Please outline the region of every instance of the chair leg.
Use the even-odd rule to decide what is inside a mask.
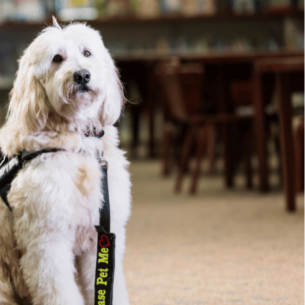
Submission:
[[[164,127],[164,131],[163,148],[163,164],[162,175],[164,176],[168,176],[170,173],[170,160],[171,158],[170,153],[172,141],[173,125],[167,122]]]
[[[185,138],[182,151],[180,165],[179,163],[179,168],[175,186],[175,190],[176,192],[180,192],[183,178],[185,174],[187,166],[189,161],[189,157],[192,145],[194,141],[194,127],[190,127],[187,132]]]
[[[280,138],[282,157],[284,182],[286,202],[286,207],[287,211],[293,212],[296,208],[295,203],[295,190],[294,159],[294,153],[292,129],[292,124],[291,120],[292,114],[291,100],[290,102],[291,95],[289,74],[276,74],[276,87],[279,93],[278,107],[279,115],[280,134]]]
[[[282,188],[283,188],[283,173],[282,162],[282,158],[280,144],[280,136],[275,136],[274,143],[275,143],[276,151],[278,158],[278,163],[277,174],[279,178],[279,187]]]
[[[258,158],[259,168],[259,188],[261,192],[266,192],[269,190],[268,175],[268,165],[267,150],[266,127],[266,122],[264,108],[263,83],[262,76],[257,70],[254,74],[254,97],[255,119],[255,131],[256,149]]]
[[[234,181],[233,176],[234,166],[232,160],[232,147],[230,139],[230,135],[231,125],[230,123],[224,123],[221,128],[222,128],[223,139],[224,147],[224,155],[225,169],[224,167],[225,173],[225,183],[226,187],[230,188],[234,186]]]
[[[215,146],[216,138],[215,127],[216,126],[212,125],[210,127],[209,125],[208,138],[207,152],[208,166],[208,174],[210,175],[214,172],[215,168]]]
[[[244,141],[244,145],[245,163],[246,183],[248,189],[252,189],[253,185],[252,177],[253,171],[252,173],[251,155],[252,157],[251,150],[251,146],[253,135],[252,129],[252,125],[251,124],[249,132],[245,134]]]
[[[191,184],[189,192],[193,194],[196,193],[197,189],[198,181],[200,173],[202,157],[203,157],[204,151],[207,145],[207,140],[208,136],[209,126],[204,126],[199,129],[199,131],[197,143],[196,160],[195,167],[193,172]]]

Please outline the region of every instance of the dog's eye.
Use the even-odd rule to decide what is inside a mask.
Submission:
[[[87,50],[86,49],[83,53],[84,56],[87,57],[91,56],[91,53]]]
[[[63,58],[61,55],[58,54],[53,57],[53,62],[60,63],[58,62],[62,62]]]

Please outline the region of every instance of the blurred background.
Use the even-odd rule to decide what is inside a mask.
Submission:
[[[133,204],[133,212],[127,228],[126,276],[132,304],[304,304],[303,260],[304,254],[303,220],[304,158],[304,1],[300,0],[50,0],[0,0],[0,125],[4,122],[8,100],[18,66],[18,61],[24,50],[43,28],[51,24],[53,14],[62,25],[74,20],[85,21],[100,32],[118,67],[128,100],[118,124],[122,146],[131,162]]]

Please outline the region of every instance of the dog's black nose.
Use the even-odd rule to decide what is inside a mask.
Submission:
[[[74,73],[73,78],[74,76],[74,80],[77,84],[81,84],[83,85],[87,84],[90,80],[91,75],[89,71],[85,69],[82,69]]]

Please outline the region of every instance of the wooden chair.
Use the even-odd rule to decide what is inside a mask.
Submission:
[[[247,118],[246,116],[240,116],[233,113],[218,113],[214,114],[202,113],[201,109],[202,101],[202,90],[204,70],[200,64],[181,64],[177,61],[161,63],[156,69],[156,76],[163,92],[164,98],[164,102],[167,115],[170,119],[169,122],[176,122],[186,126],[186,132],[182,148],[181,159],[175,186],[175,191],[180,192],[182,183],[188,164],[192,147],[196,145],[196,153],[195,168],[192,175],[192,180],[190,190],[191,193],[196,192],[197,185],[200,172],[201,161],[205,150],[207,147],[207,140],[210,135],[208,154],[210,159],[213,157],[214,126],[220,123],[224,124]],[[168,145],[173,126],[166,123],[164,130],[164,145],[165,159],[168,159],[169,155]],[[167,168],[167,162],[164,162],[164,172]]]
[[[188,131],[189,118],[200,112],[203,76],[204,71],[202,65],[198,64],[194,64],[180,65],[179,59],[173,58],[169,61],[163,62],[156,67],[155,74],[157,81],[157,88],[162,89],[158,97],[162,100],[164,119],[163,158],[163,167],[162,172],[165,176],[169,175],[172,165],[171,159],[172,161],[171,150],[174,143],[181,144],[181,140]],[[179,133],[179,139],[174,139],[175,131],[180,128],[181,129]],[[175,152],[174,160],[178,158],[180,152]],[[179,90],[176,90],[175,83],[179,83]],[[168,77],[164,75],[171,75]]]
[[[270,59],[262,59],[257,61],[255,65],[254,81],[255,85],[254,91],[255,101],[255,123],[257,148],[259,163],[260,191],[266,191],[269,189],[268,178],[268,169],[265,127],[266,123],[265,106],[265,94],[263,78],[267,74],[275,76],[275,89],[278,93],[278,110],[280,130],[281,158],[284,180],[286,203],[286,209],[289,211],[295,211],[295,174],[293,141],[292,128],[292,117],[291,96],[294,91],[304,91],[304,56],[298,56],[296,57],[290,57]]]

